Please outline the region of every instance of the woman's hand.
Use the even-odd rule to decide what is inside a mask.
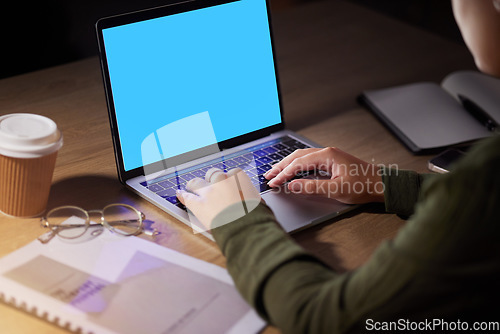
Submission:
[[[300,179],[292,180],[288,185],[288,189],[294,193],[311,195],[316,194],[335,199],[344,203],[355,204],[384,201],[384,185],[382,181],[380,168],[373,164],[363,161],[336,148],[330,147],[326,148],[313,148],[297,150],[275,165],[264,176],[269,180],[268,185],[272,187],[277,187],[294,178],[298,173],[313,170],[326,172],[331,175],[331,179]]]
[[[229,223],[237,219],[242,217],[251,211],[260,203],[261,199],[260,195],[245,172],[238,168],[232,169],[226,174],[221,170],[216,168],[212,168],[205,174],[205,179],[197,178],[190,180],[186,185],[186,191],[178,191],[177,196],[182,203],[191,211],[207,230],[213,228]],[[220,215],[223,211],[225,215]]]

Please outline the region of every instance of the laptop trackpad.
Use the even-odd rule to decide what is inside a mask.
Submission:
[[[349,205],[341,203],[335,200],[319,196],[292,194],[282,186],[281,188],[275,189],[263,194],[262,197],[266,203],[273,211],[278,221],[286,232],[292,232],[307,226],[321,222],[332,218],[346,211],[353,209],[356,205]]]

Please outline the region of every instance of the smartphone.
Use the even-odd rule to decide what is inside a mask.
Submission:
[[[448,149],[432,159],[428,161],[428,166],[429,170],[440,173],[445,173],[449,172],[449,167],[455,162],[464,156],[465,152],[461,150],[457,149]]]

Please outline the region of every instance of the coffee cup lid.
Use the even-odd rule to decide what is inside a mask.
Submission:
[[[0,154],[6,156],[17,158],[34,158],[43,156],[54,152],[60,149],[63,142],[61,133],[58,129],[56,123],[44,116],[32,114],[19,113],[6,115],[0,117]]]

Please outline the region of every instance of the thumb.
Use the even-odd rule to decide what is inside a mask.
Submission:
[[[199,196],[196,195],[190,192],[183,190],[178,190],[176,194],[178,196],[177,197],[182,204],[189,208],[190,206],[199,201]]]
[[[301,179],[297,180],[294,180],[288,184],[288,189],[294,193],[306,195],[321,195],[327,197],[335,197],[335,189],[336,181],[331,179],[326,180],[314,179]]]

